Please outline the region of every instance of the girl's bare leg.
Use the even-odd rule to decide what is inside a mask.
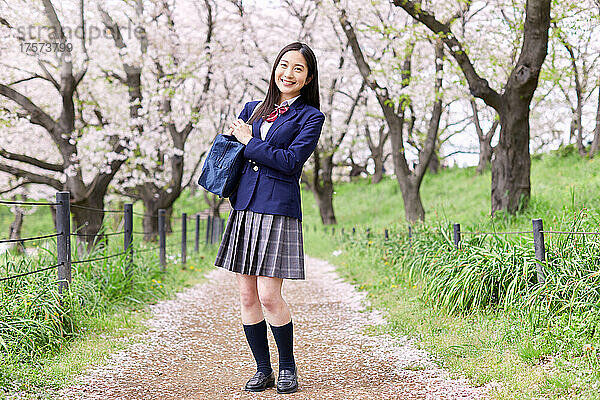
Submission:
[[[291,316],[289,308],[282,296],[281,292],[283,281],[281,278],[265,277],[258,276],[257,279],[258,296],[261,304],[264,306],[266,319],[272,326],[280,326],[285,325],[291,321]]]
[[[255,324],[265,319],[259,299],[257,287],[257,277],[238,273],[236,276],[239,291],[241,308],[241,314],[242,324],[249,325]]]

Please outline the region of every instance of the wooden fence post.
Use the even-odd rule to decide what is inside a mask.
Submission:
[[[182,229],[181,236],[181,255],[183,268],[185,268],[186,261],[187,255],[187,215],[186,213],[182,213],[181,225]]]
[[[58,203],[56,210],[56,216],[57,238],[57,260],[59,264],[57,271],[58,275],[59,294],[61,294],[68,289],[71,282],[71,253],[70,230],[70,192],[56,192],[56,203]]]
[[[212,217],[211,220],[211,236],[210,243],[213,244],[217,242],[218,241],[220,226],[221,228],[221,218],[219,217]]]
[[[198,253],[199,251],[199,246],[200,226],[200,215],[198,214],[196,214],[195,219],[196,224],[195,225],[195,252]]]
[[[453,231],[454,245],[457,250],[459,248],[459,244],[461,239],[460,224],[456,223],[453,226]]]
[[[545,247],[543,231],[543,223],[542,219],[532,219],[533,231],[533,237],[534,241],[535,257],[537,261],[536,265],[537,273],[537,280],[539,284],[543,284],[545,281],[545,273],[543,269],[543,263],[545,260]]]
[[[133,206],[130,202],[124,205],[124,250],[126,253],[126,271],[127,275],[131,274],[131,271],[133,260],[132,231],[133,231]]]
[[[207,221],[205,236],[205,240],[207,244],[212,244],[212,227],[213,223],[212,222],[213,218],[210,214],[209,216],[208,214],[206,222]]]
[[[159,255],[161,267],[161,271],[165,272],[166,266],[166,234],[165,229],[166,209],[159,209],[158,214],[158,222],[159,244]]]
[[[221,238],[224,226],[224,219],[218,217],[213,219],[213,234],[212,243],[219,243]]]

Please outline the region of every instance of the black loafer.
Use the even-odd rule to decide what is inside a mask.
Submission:
[[[280,370],[279,373],[277,383],[277,393],[284,394],[293,393],[298,390],[297,367],[295,370]]]
[[[275,379],[273,371],[268,377],[262,372],[258,371],[253,377],[249,379],[244,388],[244,390],[254,392],[260,392],[266,390],[267,388],[274,387],[275,383]]]

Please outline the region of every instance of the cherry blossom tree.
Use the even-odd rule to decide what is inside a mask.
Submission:
[[[73,215],[77,229],[90,244],[102,225],[103,213],[89,209],[104,209],[104,197],[111,181],[126,158],[127,138],[121,136],[110,123],[104,124],[101,120],[102,112],[82,93],[77,92],[88,71],[90,59],[85,36],[88,11],[82,1],[77,7],[66,3],[58,12],[51,0],[43,0],[40,8],[35,3],[23,8],[14,4],[3,23],[3,44],[12,51],[3,58],[3,72],[0,82],[1,107],[8,113],[23,121],[13,125],[14,130],[2,141],[0,170],[19,179],[19,184],[40,184],[49,186],[57,190],[71,191]],[[95,135],[94,142],[103,150],[99,162],[89,163],[83,158],[85,137],[91,133]],[[81,29],[79,39],[71,42],[67,34],[73,31],[68,26],[77,25],[78,21]],[[31,42],[43,42],[51,44],[49,51],[43,52],[41,47],[26,46]],[[85,113],[95,113],[97,121],[90,121],[85,117]],[[29,30],[16,24],[28,24]],[[45,29],[31,29],[37,26]]]
[[[191,171],[185,169],[186,144],[198,123],[210,94],[213,70],[214,38],[217,8],[216,3],[210,0],[205,0],[190,7],[190,3],[154,1],[145,3],[138,1],[131,8],[114,7],[110,9],[100,5],[99,10],[104,25],[111,34],[120,65],[103,67],[106,77],[127,88],[129,104],[129,115],[123,115],[138,132],[132,146],[137,157],[131,159],[118,177],[116,188],[118,192],[143,201],[145,210],[143,223],[146,241],[155,238],[158,230],[157,211],[165,208],[170,216],[172,205],[184,189],[190,185],[200,164],[202,153],[194,156]],[[125,25],[128,19],[144,20],[139,40],[125,41],[120,28]],[[138,57],[130,57],[133,52]]]
[[[400,36],[400,32],[394,28],[393,20],[394,14],[389,12],[385,18],[380,17],[373,22],[366,24],[373,30],[379,27],[378,31],[385,48],[377,60],[377,73],[373,72],[374,68],[369,63],[365,54],[364,47],[353,24],[360,24],[360,20],[354,23],[349,20],[347,10],[353,9],[337,0],[333,0],[338,9],[338,18],[351,47],[356,64],[363,78],[376,97],[389,130],[391,142],[394,171],[403,196],[406,220],[410,222],[424,220],[425,213],[420,196],[420,187],[435,147],[442,110],[442,75],[444,60],[442,43],[437,39],[426,47],[434,49],[431,65],[435,65],[431,75],[434,82],[432,95],[433,100],[430,104],[429,118],[423,120],[416,117],[414,102],[408,91],[411,82],[419,79],[414,77],[413,56],[420,55],[423,49],[415,36],[416,31],[412,31],[413,35],[407,35],[408,30],[401,31],[409,38],[403,49],[400,49],[396,39]],[[406,144],[413,135],[415,129],[425,134],[420,139],[421,145],[413,147],[418,157],[412,169],[407,159]],[[394,56],[388,60],[383,56],[390,53]],[[405,22],[404,27],[413,28]],[[398,73],[400,79],[394,80]]]
[[[579,155],[595,154],[598,150],[598,139],[596,133],[591,135],[594,139],[589,141],[595,143],[588,151],[583,140],[586,136],[584,119],[591,121],[600,113],[600,96],[594,112],[586,107],[599,83],[598,79],[600,63],[600,47],[597,42],[597,38],[600,33],[600,19],[598,15],[599,5],[591,0],[577,2],[558,2],[554,9],[554,17],[552,27],[552,40],[550,44],[550,55],[551,63],[546,69],[546,77],[554,82],[559,89],[562,96],[567,102],[571,113],[571,122],[569,126],[569,142],[574,138]],[[592,133],[600,128],[597,123],[595,128]]]
[[[488,83],[477,71],[471,59],[473,54],[464,43],[452,30],[450,22],[440,21],[433,12],[426,9],[419,2],[408,0],[393,0],[393,4],[403,9],[410,15],[440,37],[464,73],[471,93],[496,110],[500,120],[500,130],[499,141],[495,148],[492,163],[492,172],[491,205],[492,213],[501,210],[514,213],[520,208],[526,205],[530,196],[530,167],[531,163],[529,149],[530,128],[529,121],[529,106],[538,84],[538,80],[547,52],[551,0],[527,0],[525,4],[526,16],[523,26],[522,47],[517,61],[501,91],[495,90]]]

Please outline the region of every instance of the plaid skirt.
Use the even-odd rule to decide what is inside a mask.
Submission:
[[[275,277],[289,279],[305,279],[302,229],[301,220],[286,216],[257,213],[247,210],[232,210],[229,216],[215,262],[216,266],[224,268],[230,271],[249,275]]]

